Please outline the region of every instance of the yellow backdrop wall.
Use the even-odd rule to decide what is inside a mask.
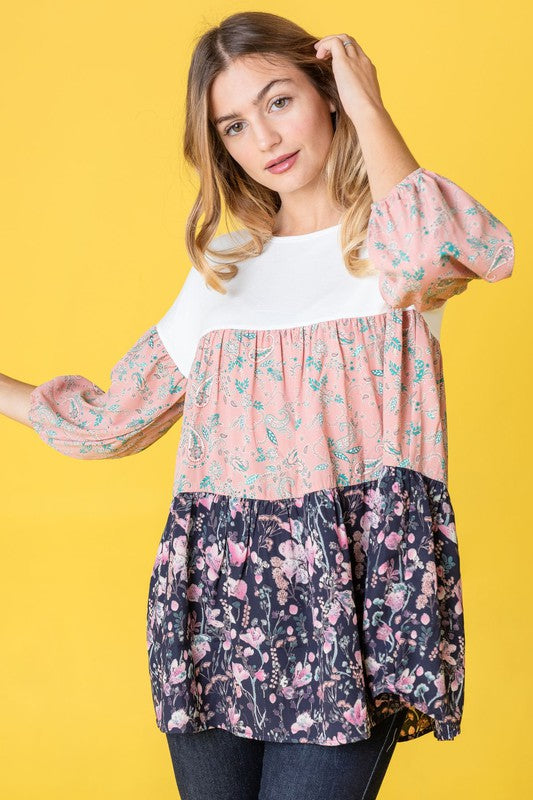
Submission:
[[[467,643],[467,679],[462,733],[453,742],[439,743],[431,735],[398,747],[379,797],[423,800],[523,798],[529,794],[531,624],[530,606],[531,524],[525,501],[531,494],[530,396],[532,387],[529,328],[532,270],[526,266],[531,247],[532,95],[531,5],[517,0],[451,0],[445,4],[383,0],[379,4],[346,2],[196,3],[192,12],[176,2],[28,1],[4,5],[0,30],[1,132],[1,372],[36,385],[58,374],[83,374],[107,389],[111,367],[143,331],[163,315],[180,288],[188,267],[183,228],[196,192],[195,177],[184,167],[181,145],[186,76],[195,36],[237,10],[267,10],[290,17],[319,37],[344,32],[357,38],[377,67],[384,102],[419,163],[456,181],[502,219],[514,235],[517,257],[513,279],[494,286],[478,280],[447,305],[442,330],[450,444],[450,491],[454,501],[461,552]],[[180,423],[156,444],[136,457],[109,461],[76,461],[47,448],[33,431],[3,416],[0,420],[2,573],[1,744],[3,759],[0,794],[11,800],[173,799],[176,789],[164,735],[155,728],[145,649],[145,612],[151,566],[167,515]]]

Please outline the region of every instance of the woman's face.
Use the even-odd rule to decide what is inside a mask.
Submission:
[[[252,55],[238,59],[214,79],[210,94],[210,116],[228,152],[255,181],[283,195],[318,183],[334,132],[330,113],[336,109],[333,103],[323,98],[303,72],[293,65],[281,61],[276,65],[267,62],[259,56]],[[298,155],[291,168],[276,174],[265,168],[268,162],[296,151]]]

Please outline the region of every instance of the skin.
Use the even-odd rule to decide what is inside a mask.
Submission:
[[[315,231],[339,223],[343,210],[332,206],[327,197],[322,170],[334,132],[330,114],[336,107],[318,93],[305,74],[280,57],[275,65],[256,54],[237,59],[213,81],[209,96],[210,118],[214,123],[221,116],[233,113],[239,115],[234,119],[215,124],[226,150],[252,178],[279,193],[281,204],[274,226],[274,233],[280,235],[296,235]],[[330,59],[342,106],[356,128],[364,159],[373,201],[377,202],[418,165],[383,104],[375,66],[353,37],[343,33],[324,37],[315,43],[316,58]],[[296,164],[287,172],[276,175],[265,170],[265,164],[274,157],[300,149]],[[291,78],[295,83],[274,85],[258,105],[253,102],[259,90],[273,78]],[[233,123],[235,128],[226,136],[227,129]],[[279,100],[284,96],[291,97],[290,101]]]
[[[253,55],[235,61],[212,82],[210,97],[211,120],[235,112],[238,118],[217,123],[217,131],[225,147],[234,160],[257,182],[279,193],[282,202],[273,231],[279,235],[296,235],[335,225],[340,220],[342,209],[333,207],[328,200],[323,175],[323,168],[334,133],[330,113],[336,110],[334,104],[320,95],[304,73],[292,65],[280,61],[279,66],[267,62],[259,56]],[[272,174],[264,166],[275,157],[300,150],[296,163],[286,173]],[[275,84],[257,106],[252,102],[260,90],[275,78],[287,78],[293,82]]]

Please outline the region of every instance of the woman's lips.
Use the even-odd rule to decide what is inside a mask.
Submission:
[[[291,156],[283,161],[276,164],[268,168],[268,171],[272,173],[280,173],[285,172],[290,169],[295,162],[297,158],[299,151],[298,151]]]

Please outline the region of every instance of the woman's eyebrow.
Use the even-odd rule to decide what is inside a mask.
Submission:
[[[274,79],[264,86],[258,93],[255,100],[252,100],[253,105],[258,105],[265,96],[276,83],[295,83],[291,78],[279,78],[278,79]],[[218,117],[213,121],[215,126],[222,122],[242,116],[242,113],[231,112],[232,113]]]

